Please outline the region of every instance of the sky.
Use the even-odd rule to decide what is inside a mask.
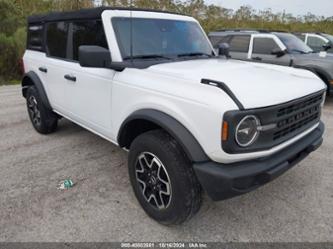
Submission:
[[[296,16],[298,15],[302,15],[306,14],[310,12],[317,15],[322,15],[326,17],[330,17],[333,16],[333,0],[205,0],[206,3],[211,4],[215,4],[220,5],[226,8],[234,9],[238,9],[241,5],[251,5],[254,9],[259,10],[270,8],[275,12],[282,12],[284,9],[287,13],[291,13]]]

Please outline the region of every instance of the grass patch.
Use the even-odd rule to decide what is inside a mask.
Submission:
[[[1,79],[0,82],[0,86],[11,85],[18,85],[22,82],[20,80],[16,79],[9,80],[5,80]]]

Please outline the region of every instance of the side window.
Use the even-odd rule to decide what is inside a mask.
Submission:
[[[325,42],[325,41],[317,37],[312,36],[308,36],[307,44],[311,47],[313,48],[317,48],[317,49],[321,50],[326,43]]]
[[[43,51],[43,25],[32,25],[28,27],[27,47],[28,49],[33,50],[39,51]]]
[[[270,55],[274,49],[280,49],[278,45],[276,43],[272,38],[254,38],[253,43],[253,52],[251,53],[258,54],[268,54]]]
[[[67,45],[68,29],[68,24],[64,22],[58,22],[56,23],[51,23],[47,24],[47,32],[46,36],[47,36],[46,40],[47,52],[49,56],[60,58],[66,58]]]
[[[297,37],[303,41],[305,41],[305,35],[303,34],[295,34]]]
[[[224,43],[228,43],[228,42],[230,38],[229,36],[210,36],[210,40],[214,48],[217,48],[219,44]]]
[[[242,52],[247,53],[249,49],[250,37],[249,35],[240,35],[238,36],[233,36],[230,42],[230,52]]]
[[[103,27],[101,21],[97,21],[95,20],[93,21],[86,21],[74,22],[73,25],[73,54],[72,56],[73,60],[78,60],[78,55],[79,47],[82,45],[91,45],[100,46],[105,48],[108,49],[108,47]]]

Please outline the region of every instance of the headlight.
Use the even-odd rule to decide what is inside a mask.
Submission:
[[[260,122],[258,118],[256,116],[252,115],[248,115],[243,118],[239,123],[236,129],[235,138],[239,146],[243,147],[247,147],[254,143],[259,135],[258,126],[260,126]]]

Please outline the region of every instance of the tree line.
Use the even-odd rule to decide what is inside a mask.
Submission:
[[[234,10],[212,4],[206,4],[204,0],[103,0],[0,0],[0,73],[0,83],[10,80],[20,78],[19,73],[20,70],[19,61],[24,52],[26,40],[26,19],[29,15],[54,11],[61,11],[76,10],[84,8],[90,8],[103,5],[106,6],[114,6],[156,9],[181,13],[192,16],[199,20],[206,32],[220,29],[235,28],[245,28],[268,29],[288,31],[310,31],[323,32],[333,34],[333,17],[317,16],[311,13],[301,16],[295,16],[287,12],[274,13],[271,9],[260,10],[256,10],[250,6],[242,6],[238,9]]]

